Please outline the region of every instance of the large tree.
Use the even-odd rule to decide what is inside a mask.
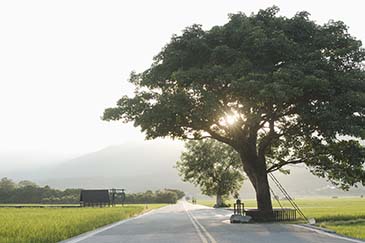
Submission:
[[[229,145],[217,141],[211,140],[199,141],[190,141],[185,144],[185,150],[181,155],[181,159],[177,163],[177,168],[184,181],[187,181],[199,186],[203,194],[210,196],[216,196],[216,207],[220,207],[224,205],[223,198],[236,193],[241,187],[244,178],[240,159],[238,153]]]
[[[365,52],[360,41],[349,34],[347,26],[342,21],[333,21],[320,25],[309,19],[308,12],[300,12],[290,18],[278,16],[278,7],[273,7],[248,16],[242,13],[232,14],[228,23],[222,26],[216,26],[206,31],[197,25],[186,28],[181,35],[174,35],[171,40],[154,59],[150,68],[141,73],[132,73],[130,82],[136,86],[135,95],[131,97],[124,96],[117,102],[117,107],[105,109],[104,120],[121,120],[125,122],[132,122],[146,133],[147,138],[168,137],[187,139],[198,139],[209,137],[232,146],[240,155],[244,171],[254,186],[259,210],[270,213],[272,208],[267,174],[290,164],[305,163],[315,175],[327,178],[334,183],[344,188],[360,183],[365,184],[365,175],[364,166],[365,152],[358,140],[365,138],[365,75],[364,68]]]

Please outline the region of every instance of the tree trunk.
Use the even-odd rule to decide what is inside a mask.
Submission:
[[[222,206],[223,202],[222,195],[221,195],[218,193],[217,192],[216,199],[216,206],[217,208]]]
[[[246,154],[241,154],[242,161],[244,170],[252,184],[256,192],[256,197],[258,210],[267,213],[272,214],[273,210],[272,205],[270,191],[266,169],[266,165],[265,161],[261,161],[257,158],[247,159]]]
[[[265,212],[272,213],[273,210],[272,205],[271,197],[270,193],[270,189],[267,176],[266,170],[265,169],[264,173],[257,173],[256,178],[256,186],[255,191],[256,189],[256,195],[257,205],[259,210]]]

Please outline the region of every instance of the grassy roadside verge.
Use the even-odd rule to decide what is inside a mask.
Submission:
[[[48,243],[61,241],[80,234],[120,220],[126,219],[142,213],[146,211],[165,206],[165,204],[161,204],[137,205],[128,205],[109,208],[0,208],[0,242],[5,243],[34,243]]]
[[[334,230],[336,233],[360,239],[365,240],[365,219],[356,219],[356,220],[336,221],[328,221],[320,223],[319,226]]]
[[[336,233],[351,237],[365,240],[365,198],[334,198],[336,199],[328,198],[304,198],[295,200],[307,218],[315,218],[318,226],[324,227],[336,231]],[[245,208],[256,208],[256,200],[242,200],[245,204]],[[198,200],[199,204],[205,205],[210,207],[214,205],[214,200]],[[288,201],[279,201],[285,207],[291,207]],[[273,201],[273,207],[279,207],[278,203]],[[228,202],[233,206],[233,201]]]

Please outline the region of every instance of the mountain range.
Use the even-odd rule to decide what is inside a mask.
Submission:
[[[133,142],[122,145],[111,146],[98,151],[58,163],[32,169],[32,168],[19,169],[15,172],[0,175],[9,177],[18,180],[25,179],[29,179],[34,181],[41,185],[48,185],[52,187],[63,189],[68,188],[123,188],[130,192],[138,192],[148,190],[155,190],[165,188],[175,188],[183,190],[188,194],[199,196],[199,190],[192,185],[182,181],[174,167],[183,149],[183,145],[181,142],[165,140],[157,141]],[[347,192],[339,190],[324,179],[313,176],[304,166],[294,166],[289,168],[291,172],[290,175],[276,173],[276,176],[290,194],[297,197],[310,196],[357,196],[365,194],[365,187],[353,188]],[[254,192],[252,187],[248,180],[246,180],[241,191],[241,198],[250,198],[254,197]],[[272,182],[272,188],[280,198],[281,195]]]

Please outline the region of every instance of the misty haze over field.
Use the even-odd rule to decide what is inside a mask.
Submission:
[[[155,190],[163,188],[176,188],[181,189],[188,193],[196,196],[200,195],[199,190],[192,185],[181,181],[177,171],[174,167],[183,149],[183,143],[179,141],[158,140],[156,141],[151,141],[128,143],[121,145],[110,146],[97,152],[90,153],[74,158],[55,163],[47,164],[43,161],[39,162],[33,161],[31,167],[29,166],[7,172],[3,170],[0,174],[1,177],[7,176],[16,180],[27,179],[33,180],[41,185],[49,185],[56,188],[126,188],[128,192],[139,192],[147,190]],[[293,167],[288,167],[292,170],[290,175],[277,174],[277,176],[289,193],[296,197],[305,196],[359,196],[365,193],[365,189],[362,187],[358,189],[354,188],[347,192],[339,190],[325,180],[312,175],[302,166],[297,166]],[[253,198],[254,194],[253,190],[248,180],[246,180],[241,191],[241,198]],[[4,164],[18,161],[18,157],[0,157],[0,163]],[[273,188],[275,192],[275,186]]]

